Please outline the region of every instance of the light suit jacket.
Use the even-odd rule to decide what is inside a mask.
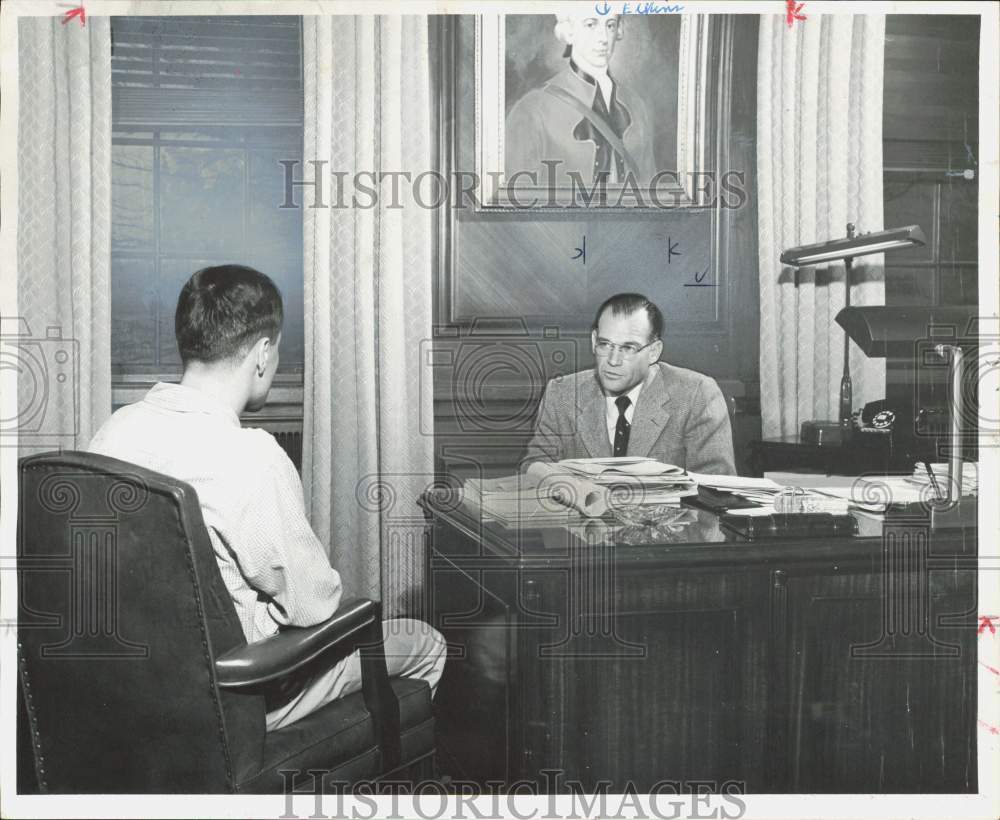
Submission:
[[[722,392],[712,378],[694,371],[659,362],[652,365],[650,378],[640,393],[634,411],[628,448],[628,456],[644,456],[700,473],[735,475],[735,468],[730,419]],[[534,432],[522,464],[523,468],[535,461],[555,461],[568,458],[611,457],[612,448],[608,435],[605,397],[593,369],[550,380],[547,386],[538,411]]]

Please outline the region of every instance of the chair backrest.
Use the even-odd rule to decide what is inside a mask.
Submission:
[[[18,541],[19,601],[18,624],[19,668],[40,791],[72,793],[192,793],[228,791],[260,761],[265,729],[263,697],[229,694],[216,687],[214,656],[246,642],[228,592],[222,581],[194,489],[184,483],[122,461],[88,453],[66,452],[29,457],[20,462]]]

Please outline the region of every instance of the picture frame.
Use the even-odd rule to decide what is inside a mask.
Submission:
[[[679,15],[619,16],[617,33],[607,53],[608,75],[613,79],[612,108],[605,118],[588,116],[587,93],[578,94],[586,103],[573,103],[559,85],[576,94],[578,78],[591,79],[585,70],[578,70],[572,47],[561,39],[556,15],[499,15],[477,15],[475,31],[475,162],[482,193],[479,208],[488,211],[578,207],[647,210],[704,206],[710,193],[698,180],[713,170],[711,143],[714,109],[711,76],[717,73],[712,64],[713,44],[710,15]],[[601,142],[605,143],[602,170],[597,168]],[[595,15],[596,24],[612,26]],[[609,144],[617,137],[619,151]]]

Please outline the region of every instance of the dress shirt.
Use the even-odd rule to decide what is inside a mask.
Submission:
[[[281,625],[309,626],[329,618],[338,607],[341,596],[341,581],[306,519],[301,481],[291,461],[270,434],[260,429],[242,428],[235,412],[206,393],[178,384],[158,383],[139,402],[117,410],[90,442],[90,451],[121,459],[184,481],[195,488],[220,570],[249,643],[274,634]]]
[[[610,102],[613,98],[614,84],[607,71],[594,75],[594,80],[600,89],[606,105],[610,110],[611,105]]]
[[[616,402],[619,396],[608,396],[604,397],[606,402],[607,424],[609,441],[614,447],[614,442],[619,412]],[[631,425],[634,415],[636,405],[638,398],[643,386],[643,381],[624,394],[629,397],[630,403],[625,412],[626,421]]]

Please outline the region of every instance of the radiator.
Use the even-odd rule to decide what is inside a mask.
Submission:
[[[302,461],[303,437],[301,431],[279,431],[277,432],[272,432],[276,440],[293,463],[297,471],[301,473]]]

